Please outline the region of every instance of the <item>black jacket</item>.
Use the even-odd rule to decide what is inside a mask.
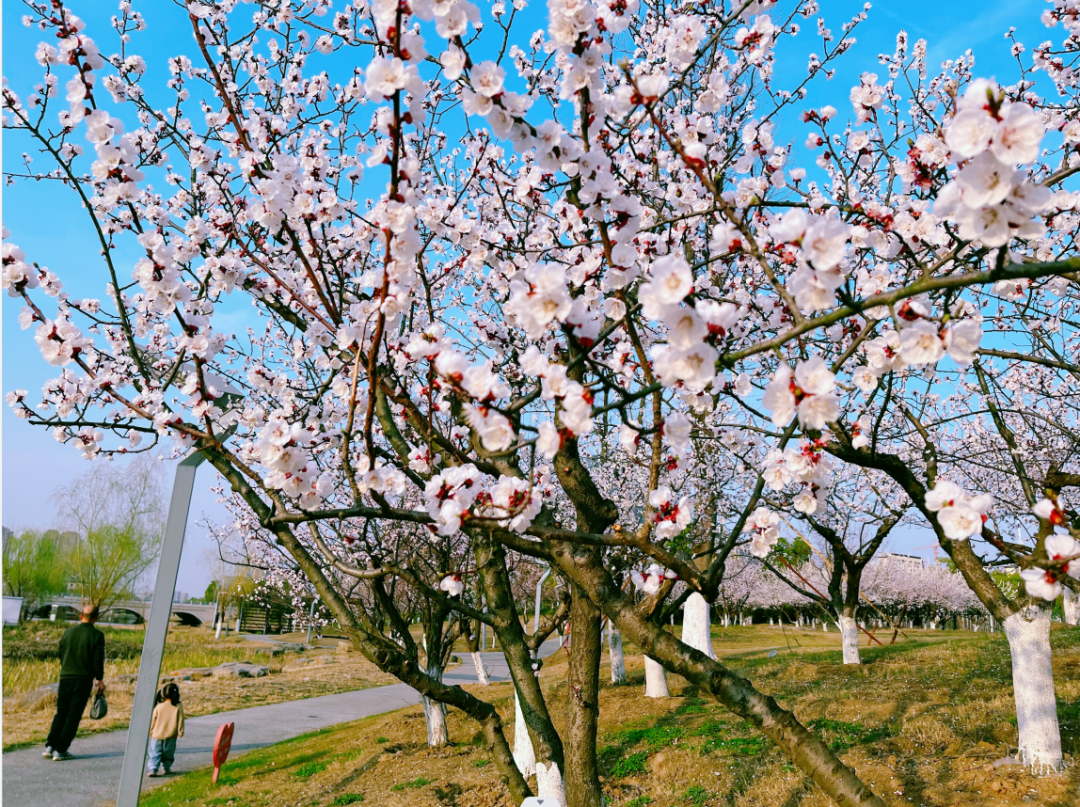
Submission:
[[[58,646],[61,663],[60,678],[79,677],[92,677],[97,680],[104,679],[105,639],[104,633],[88,623],[81,623],[65,631]]]

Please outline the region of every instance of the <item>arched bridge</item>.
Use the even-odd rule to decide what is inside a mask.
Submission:
[[[151,601],[120,601],[112,604],[102,611],[100,622],[107,624],[143,624],[150,615]],[[182,624],[190,626],[213,625],[216,608],[215,604],[173,603],[171,612]],[[52,613],[56,612],[56,621],[75,619],[82,606],[82,600],[77,597],[52,597],[34,612],[42,618],[51,618]],[[49,613],[42,613],[47,608]]]

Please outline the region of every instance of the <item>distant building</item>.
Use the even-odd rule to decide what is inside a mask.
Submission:
[[[922,557],[892,553],[884,553],[877,558],[877,563],[881,565],[891,565],[915,569],[920,569],[924,566]]]
[[[190,598],[189,593],[181,591],[175,591],[173,603],[185,603],[189,602]]]

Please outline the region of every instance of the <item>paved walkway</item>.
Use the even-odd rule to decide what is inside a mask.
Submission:
[[[277,743],[311,731],[420,703],[420,695],[408,685],[399,683],[375,688],[189,718],[186,722],[185,735],[178,743],[174,772],[188,771],[211,764],[212,748],[218,727],[227,722],[236,723],[231,753],[239,753]],[[70,751],[78,758],[65,762],[52,762],[41,757],[42,746],[11,752],[2,755],[4,804],[31,807],[100,807],[114,801],[122,764],[127,732],[122,730],[76,738]],[[460,654],[463,660],[461,665],[445,674],[444,681],[449,684],[477,683],[469,654]],[[493,681],[509,680],[508,666],[501,652],[482,653]],[[553,639],[541,647],[541,657],[552,654],[559,646]],[[144,779],[144,788],[166,780]]]

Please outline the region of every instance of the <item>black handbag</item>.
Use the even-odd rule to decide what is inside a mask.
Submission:
[[[106,699],[104,695],[99,692],[94,699],[89,714],[89,718],[96,720],[102,719],[106,716],[108,707]]]

